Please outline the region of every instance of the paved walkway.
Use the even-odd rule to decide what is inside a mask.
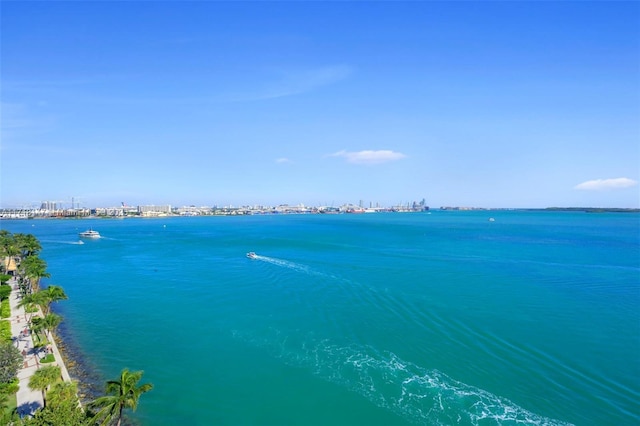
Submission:
[[[28,386],[29,380],[36,370],[42,366],[40,359],[46,355],[47,351],[46,349],[39,352],[35,351],[32,337],[28,332],[28,326],[27,319],[36,314],[25,313],[23,307],[18,307],[20,300],[20,293],[17,287],[17,281],[13,279],[8,282],[13,290],[10,296],[10,303],[12,315],[10,319],[13,339],[14,343],[22,353],[24,361],[23,368],[18,372],[19,384],[19,389],[16,395],[18,412],[21,417],[31,415],[39,408],[44,407],[42,392],[38,390],[31,390]],[[55,342],[51,340],[50,348],[55,357],[55,362],[43,365],[56,365],[60,366],[62,373],[62,377],[66,382],[71,380]]]

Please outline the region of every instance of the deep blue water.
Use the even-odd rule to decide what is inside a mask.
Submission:
[[[121,368],[143,369],[154,390],[143,396],[134,417],[144,425],[277,424],[321,425],[458,424],[640,424],[640,214],[500,211],[484,212],[435,212],[428,214],[309,215],[96,220],[37,220],[0,222],[2,229],[35,234],[41,241],[51,278],[45,282],[62,285],[70,298],[55,307],[66,318],[62,331],[86,367],[104,381],[117,376]],[[77,233],[92,227],[105,237],[79,245]],[[257,251],[259,259],[246,259],[247,251]]]

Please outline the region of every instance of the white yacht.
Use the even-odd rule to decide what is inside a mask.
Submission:
[[[81,238],[90,238],[92,239],[101,238],[100,234],[98,232],[91,229],[88,230],[83,232],[78,233]]]

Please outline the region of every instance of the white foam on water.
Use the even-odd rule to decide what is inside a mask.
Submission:
[[[281,259],[275,258],[260,255],[256,255],[253,259],[273,264],[282,267],[294,270],[305,273],[309,271],[309,268],[303,265],[299,264],[289,261]]]
[[[325,278],[330,278],[335,279],[336,277],[314,270],[306,265],[285,260],[276,258],[259,255],[256,255],[253,259],[269,263],[274,265],[292,270],[303,274]]]
[[[75,241],[58,241],[44,240],[41,242],[46,243],[58,244],[77,245],[81,245],[85,243],[81,240]]]
[[[359,345],[339,346],[327,340],[319,341],[286,334],[274,329],[267,329],[261,336],[234,331],[233,336],[252,345],[265,348],[273,356],[283,360],[286,364],[309,369],[315,375],[363,396],[375,405],[389,410],[410,422],[420,424],[469,424],[473,425],[488,424],[565,425],[569,423],[540,416],[521,407],[509,400],[481,389],[458,381],[435,369],[426,369],[401,359],[392,352],[378,352],[373,348]]]

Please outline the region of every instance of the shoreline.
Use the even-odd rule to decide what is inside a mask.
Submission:
[[[18,349],[22,351],[24,364],[17,374],[19,382],[19,389],[16,395],[16,406],[20,416],[31,416],[39,409],[44,407],[44,402],[42,392],[29,388],[29,380],[42,365],[40,356],[41,350],[36,350],[30,330],[25,334],[22,330],[28,330],[27,314],[23,307],[18,306],[21,298],[17,281],[14,276],[8,283],[12,290],[9,297],[11,316],[7,319],[11,325],[12,339]],[[54,338],[49,340],[46,352],[54,354],[55,361],[44,365],[54,365],[59,367],[61,371],[61,379],[68,382],[72,381]],[[42,313],[39,308],[34,314]]]
[[[419,210],[401,210],[351,211],[278,211],[238,210],[219,212],[220,211],[186,215],[173,213],[156,215],[141,215],[137,214],[121,215],[87,215],[83,216],[71,215],[43,215],[30,212],[17,214],[6,213],[7,210],[11,211],[13,209],[0,209],[0,221],[29,220],[110,220],[141,219],[153,219],[211,217],[235,217],[260,216],[335,215],[413,213],[430,213],[435,211],[446,212],[478,212],[501,211],[548,212],[600,213],[611,213],[634,214],[640,213],[640,208],[633,207],[629,208],[603,207],[554,207],[534,208],[520,207],[516,208],[500,207],[475,207],[443,206],[438,208]]]
[[[101,394],[101,388],[104,384],[96,369],[91,367],[86,361],[87,357],[83,354],[80,346],[73,340],[70,328],[63,322],[58,328],[58,332],[55,337],[56,342],[63,361],[72,380],[77,383],[78,394],[81,404],[93,400]]]

